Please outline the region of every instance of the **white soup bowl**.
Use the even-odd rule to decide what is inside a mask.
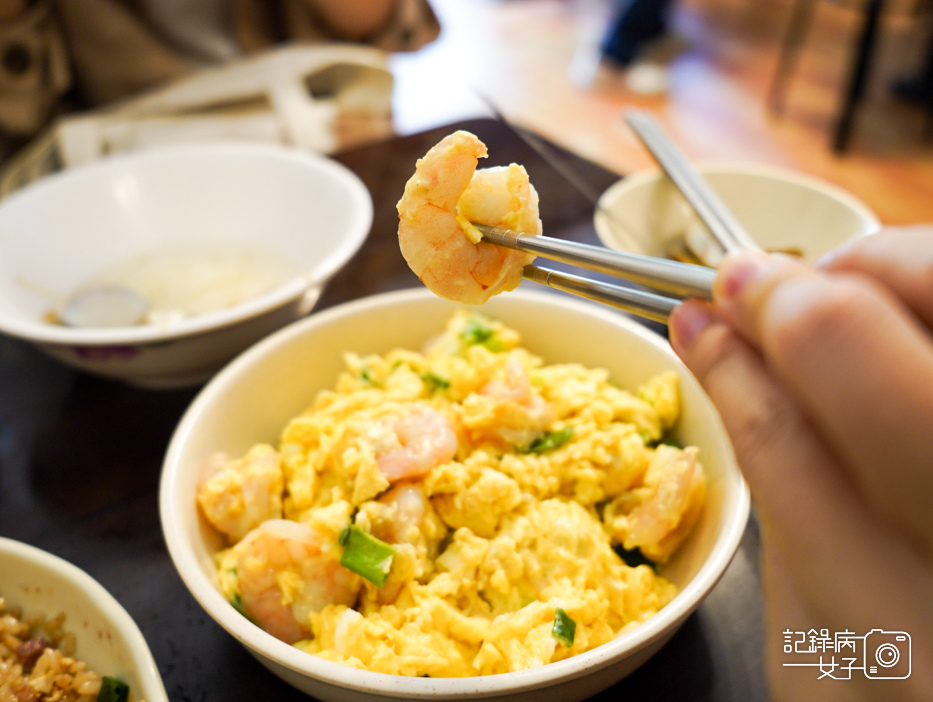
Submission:
[[[697,168],[755,242],[765,249],[794,252],[810,263],[849,239],[873,233],[880,228],[879,220],[865,204],[842,188],[812,176],[782,168],[748,164],[723,165],[702,165]],[[600,198],[594,222],[600,241],[609,248],[652,256],[665,256],[689,235],[710,237],[709,232],[698,233],[699,218],[674,184],[660,170],[650,169],[629,175],[608,188]]]
[[[310,311],[326,281],[352,257],[370,232],[373,204],[368,190],[356,175],[334,160],[296,148],[260,144],[213,143],[145,150],[118,155],[44,178],[0,201],[0,332],[30,342],[62,362],[85,371],[143,386],[164,387],[192,385],[203,381],[248,345]],[[288,267],[281,283],[262,293],[169,324],[155,323],[114,327],[70,327],[48,321],[47,316],[90,280],[135,261],[156,260],[162,252],[206,251],[239,252],[248,260],[271,257]],[[166,287],[183,284],[184,269],[172,268],[162,273]]]

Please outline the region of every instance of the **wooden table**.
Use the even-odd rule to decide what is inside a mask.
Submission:
[[[198,389],[175,391],[141,390],[72,371],[15,340],[0,336],[0,534],[43,548],[81,567],[105,586],[130,613],[146,637],[172,702],[303,700],[309,699],[272,675],[204,613],[179,579],[163,542],[157,508],[157,486],[162,458],[174,426]],[[375,221],[369,238],[350,264],[329,283],[317,310],[365,295],[420,285],[398,252],[396,203],[418,157],[445,134],[459,127],[471,130],[487,143],[491,156],[487,165],[524,163],[541,196],[541,212],[546,234],[598,244],[592,224],[592,206],[503,124],[490,120],[476,120],[343,153],[336,158],[360,175],[374,196]],[[595,699],[752,701],[765,698],[762,667],[762,633],[757,528],[751,523],[735,559],[715,590],[664,649],[641,669]],[[574,157],[574,167],[600,192],[618,176]]]

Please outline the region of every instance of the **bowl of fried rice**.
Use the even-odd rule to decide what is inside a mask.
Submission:
[[[160,492],[162,529],[175,567],[199,604],[267,668],[294,686],[321,700],[460,699],[582,700],[624,678],[661,648],[714,587],[736,552],[749,515],[749,498],[724,428],[711,402],[663,338],[615,310],[548,291],[516,291],[467,308],[417,289],[369,297],[320,312],[272,335],[241,354],[203,388],[177,426],[164,460]]]
[[[141,632],[125,609],[91,576],[68,562],[43,550],[11,539],[0,537],[0,699],[67,702],[93,702],[97,700],[126,700],[130,702],[169,702],[156,666]]]

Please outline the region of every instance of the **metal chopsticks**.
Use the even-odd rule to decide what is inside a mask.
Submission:
[[[670,293],[680,298],[689,297],[710,299],[715,270],[707,267],[618,251],[539,235],[530,235],[492,226],[473,224],[482,234],[484,240],[494,244],[616,276]]]
[[[625,116],[627,122],[697,213],[725,253],[741,249],[761,250],[708,183],[691,165],[661,129],[654,117],[649,113],[637,110],[628,110]]]
[[[634,289],[617,286],[550,269],[543,268],[529,264],[523,268],[523,277],[538,283],[627,311],[652,320],[666,324],[671,313],[682,302],[680,300]]]
[[[715,272],[712,268],[647,256],[627,253],[549,237],[524,234],[496,227],[474,224],[487,242],[512,249],[614,275],[668,293],[671,297],[592,280],[578,276],[532,265],[525,266],[523,274],[527,279],[613,306],[664,323],[673,309],[686,297],[710,298]]]

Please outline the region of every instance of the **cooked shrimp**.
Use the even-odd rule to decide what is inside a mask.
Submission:
[[[472,431],[474,438],[498,438],[513,446],[526,447],[543,432],[554,419],[553,411],[532,383],[525,368],[517,357],[511,355],[498,377],[493,378],[475,395],[466,399],[463,404],[466,410],[463,423]]]
[[[400,218],[399,241],[402,253],[411,268],[428,288],[441,297],[467,304],[480,304],[496,293],[514,289],[521,280],[523,266],[533,260],[534,256],[485,243],[471,222],[503,227],[530,234],[541,234],[541,224],[538,214],[538,197],[523,167],[516,164],[476,171],[478,158],[487,156],[486,147],[476,136],[464,131],[458,131],[446,137],[417,162],[415,172],[406,185],[404,193],[397,206]]]
[[[534,387],[528,374],[518,357],[512,355],[506,362],[502,376],[493,379],[480,390],[481,394],[513,402],[520,405],[528,411],[530,417],[537,423],[543,425],[551,420],[551,412],[546,402],[538,391]]]
[[[202,467],[201,480],[197,489],[197,501],[209,522],[218,530],[228,535],[232,543],[236,542],[264,521],[282,516],[282,500],[284,481],[278,453],[269,445],[256,445],[242,459],[233,459],[221,453],[211,456]]]
[[[613,500],[605,509],[604,520],[614,540],[620,542],[627,549],[639,548],[646,557],[662,563],[675,551],[689,531],[699,514],[705,493],[705,479],[697,457],[697,448],[679,449],[671,446],[659,445],[643,477],[642,486]]]
[[[370,432],[370,437],[375,440],[374,452],[379,470],[390,482],[421,477],[437,466],[452,460],[458,448],[457,435],[449,419],[439,412],[426,407],[417,406],[411,412],[385,420]]]
[[[340,564],[341,550],[336,535],[330,535],[307,524],[283,519],[274,519],[264,523],[252,531],[234,548],[238,588],[245,614],[256,624],[272,635],[288,643],[293,643],[308,636],[310,629],[309,615],[331,604],[353,605],[361,587],[361,578]]]
[[[435,528],[425,529],[426,520],[435,518],[432,508],[420,485],[403,483],[395,487],[379,498],[378,503],[390,509],[374,522],[374,535],[381,539],[394,544],[406,543],[416,545]]]
[[[383,495],[378,500],[364,504],[357,516],[357,524],[362,523],[374,536],[395,546],[395,555],[389,580],[374,596],[379,603],[394,602],[403,586],[408,582],[433,572],[435,560],[439,552],[441,542],[447,534],[448,530],[433,508],[420,484],[400,483]]]

